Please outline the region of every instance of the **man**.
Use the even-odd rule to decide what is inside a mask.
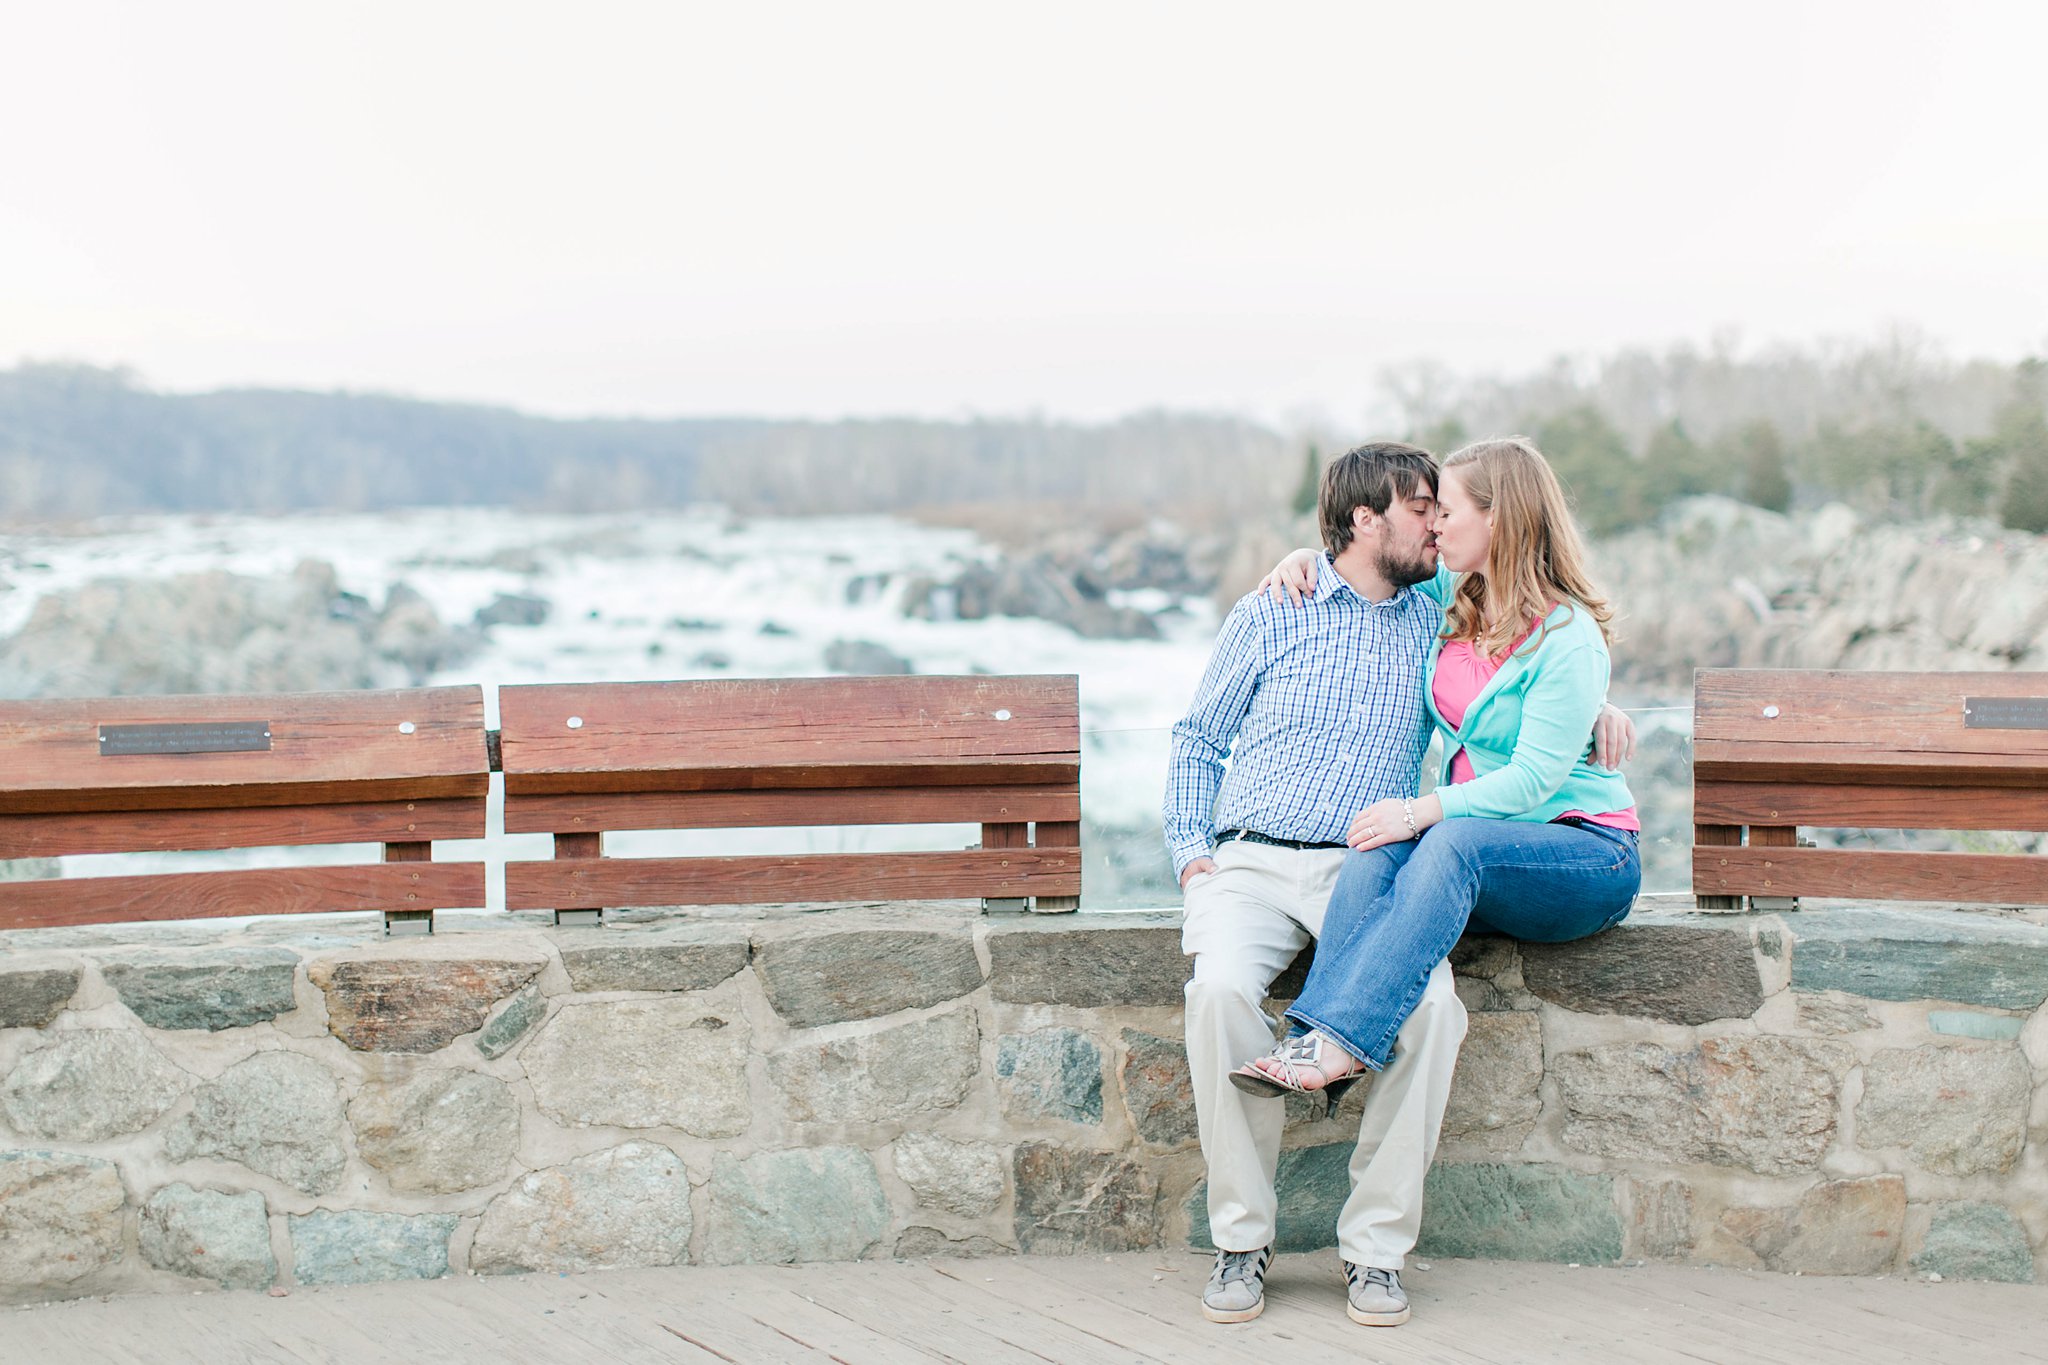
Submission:
[[[1285,1115],[1281,1098],[1246,1095],[1227,1082],[1226,1073],[1272,1048],[1274,1023],[1262,1006],[1272,982],[1320,930],[1353,815],[1378,800],[1415,794],[1429,732],[1422,694],[1425,664],[1440,628],[1449,577],[1438,573],[1432,531],[1437,469],[1427,452],[1399,443],[1375,443],[1348,452],[1323,471],[1318,510],[1325,550],[1313,596],[1299,610],[1253,592],[1232,608],[1187,715],[1175,726],[1164,815],[1166,838],[1186,900],[1182,948],[1195,960],[1186,992],[1185,1031],[1208,1184],[1209,1231],[1219,1254],[1202,1300],[1205,1317],[1228,1324],[1259,1316],[1276,1221],[1275,1173]],[[1365,1325],[1396,1326],[1410,1316],[1399,1273],[1419,1231],[1424,1176],[1432,1159],[1466,1022],[1447,963],[1438,963],[1386,1069],[1372,1081],[1350,1170],[1352,1189],[1337,1222],[1351,1319]]]

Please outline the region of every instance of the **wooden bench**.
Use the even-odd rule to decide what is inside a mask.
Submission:
[[[1801,846],[1800,828],[1847,828],[2048,831],[2048,673],[1871,673],[1701,669],[1695,682],[1694,889],[1701,909],[1740,909],[1744,898],[1832,897],[2048,905],[2048,857],[1991,854],[1827,849]]]
[[[481,687],[469,686],[395,691],[253,696],[194,696],[0,702],[0,858],[382,842],[385,862],[373,865],[274,868],[0,882],[0,929],[208,917],[371,910],[384,912],[388,931],[430,932],[433,909],[484,905],[483,864],[431,862],[433,840],[484,837],[489,774]]]
[[[558,922],[598,922],[603,907],[827,901],[982,898],[989,908],[1073,909],[1081,887],[1078,684],[1074,677],[912,677],[506,686],[499,694],[506,832],[553,834],[554,859],[507,863],[507,908],[555,910]],[[909,823],[979,823],[979,848],[894,853],[607,858],[602,838],[606,832]]]

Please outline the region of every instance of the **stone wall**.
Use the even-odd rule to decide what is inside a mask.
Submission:
[[[628,916],[604,930],[554,930],[529,917],[447,918],[433,940],[382,941],[364,920],[0,934],[0,1293],[16,1299],[614,1266],[1096,1251],[1205,1243],[1201,1168],[1180,1035],[1184,966],[1171,916],[981,917],[950,907]],[[1644,914],[1596,942],[1548,949],[1470,938],[1454,958],[1472,1019],[1427,1204],[1424,1254],[1605,1261],[1650,1257],[1815,1273],[1918,1272],[2035,1281],[2048,1232],[2048,928],[2007,918],[1855,907],[1759,917]],[[1331,1118],[1291,1101],[1280,1240],[1292,1250],[1329,1245],[1359,1098]]]

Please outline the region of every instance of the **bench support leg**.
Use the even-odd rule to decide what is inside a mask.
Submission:
[[[981,849],[1021,849],[1030,847],[1030,827],[1023,823],[984,824],[981,828]],[[1029,903],[1026,897],[985,898],[981,899],[984,914],[1021,913],[1027,910]]]
[[[1076,822],[1039,822],[1035,829],[1037,847],[1080,847],[1080,824]],[[1034,899],[1032,908],[1038,913],[1064,913],[1078,910],[1080,902],[1079,896],[1039,896]]]
[[[1772,827],[1750,826],[1748,836],[1749,847],[1794,848],[1799,846],[1797,829],[1793,827]],[[1797,897],[1768,895],[1752,895],[1749,899],[1750,910],[1758,912],[1789,912],[1798,910],[1799,904]]]
[[[1702,849],[1722,847],[1741,847],[1743,830],[1738,826],[1695,824],[1695,846]],[[1742,898],[1738,896],[1696,894],[1696,905],[1701,910],[1736,911],[1742,909]],[[1697,876],[1695,882],[1696,893],[1698,889]]]
[[[432,908],[409,904],[402,908],[384,910],[384,932],[387,937],[400,936],[431,935],[434,929]],[[385,859],[386,863],[431,862],[431,842],[394,842],[385,844]]]
[[[603,857],[602,833],[558,833],[554,835],[554,856],[559,859],[582,859]],[[604,921],[602,907],[557,907],[554,912],[554,924],[559,927],[602,927]]]

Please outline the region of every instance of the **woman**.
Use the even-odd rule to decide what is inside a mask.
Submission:
[[[1359,813],[1349,828],[1350,854],[1333,892],[1314,966],[1288,1016],[1298,1030],[1271,1053],[1232,1073],[1233,1083],[1253,1093],[1314,1092],[1386,1065],[1400,1026],[1416,1005],[1431,971],[1470,924],[1536,942],[1564,942],[1597,933],[1626,917],[1641,883],[1634,802],[1620,773],[1593,766],[1587,737],[1606,696],[1610,610],[1585,575],[1584,550],[1556,476],[1530,441],[1512,438],[1470,444],[1444,461],[1434,536],[1443,567],[1460,575],[1428,674],[1427,702],[1448,754],[1444,779],[1430,796],[1382,800]],[[1298,551],[1275,572],[1294,584],[1313,572]]]

